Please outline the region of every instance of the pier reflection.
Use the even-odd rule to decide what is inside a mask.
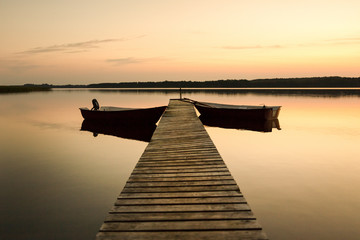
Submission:
[[[279,121],[278,119],[270,120],[245,120],[225,119],[213,118],[205,117],[202,115],[200,115],[199,118],[205,126],[216,127],[231,129],[246,130],[262,132],[272,132],[272,129],[275,128],[279,130],[281,130]]]
[[[92,132],[94,137],[95,137],[99,134],[109,135],[129,139],[136,140],[140,141],[149,142],[156,128],[156,124],[143,124],[129,123],[125,124],[123,123],[119,123],[115,121],[104,121],[84,120],[81,127],[81,131],[87,131]]]

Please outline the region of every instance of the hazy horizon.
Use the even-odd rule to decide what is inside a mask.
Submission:
[[[360,41],[360,17],[358,13],[360,2],[353,0],[338,0],[330,1],[320,0],[288,1],[282,0],[270,1],[243,1],[227,0],[174,2],[161,0],[150,1],[138,0],[129,2],[110,0],[105,2],[80,0],[75,2],[66,0],[40,1],[3,0],[0,4],[0,33],[2,37],[0,48],[0,85],[13,85],[30,83],[39,84],[87,84],[103,82],[166,81],[200,81],[224,79],[244,79],[335,76],[352,77],[359,77]]]

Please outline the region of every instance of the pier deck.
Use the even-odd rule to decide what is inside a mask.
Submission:
[[[245,199],[201,122],[196,115],[193,105],[179,100],[170,100],[169,105],[162,118],[152,138],[128,180],[123,190],[117,199],[96,236],[96,240],[115,239],[129,240],[134,239],[152,239],[161,240],[184,239],[188,240],[211,239],[268,239],[258,223]]]

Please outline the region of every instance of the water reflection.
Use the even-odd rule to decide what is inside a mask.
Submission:
[[[95,138],[98,134],[101,134],[113,136],[140,141],[149,142],[156,128],[156,124],[138,124],[134,123],[130,124],[130,123],[126,124],[113,121],[107,121],[85,120],[82,122],[81,131],[87,131],[92,132]]]
[[[278,119],[270,120],[260,120],[262,119],[254,120],[245,120],[247,119],[241,120],[232,119],[226,118],[228,119],[222,119],[207,117],[203,115],[200,115],[200,119],[204,125],[212,127],[217,127],[231,129],[246,130],[262,132],[272,132],[272,129],[275,128],[279,130],[281,130],[279,121]]]

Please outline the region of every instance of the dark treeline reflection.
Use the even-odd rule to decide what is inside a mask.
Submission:
[[[212,127],[217,127],[231,129],[246,130],[262,132],[272,132],[273,127],[274,128],[278,128],[276,129],[281,130],[279,121],[278,119],[272,120],[238,120],[233,119],[219,118],[205,117],[204,115],[200,115],[200,119],[204,125]]]
[[[289,96],[297,96],[320,97],[340,97],[349,96],[360,97],[360,89],[181,89],[182,94],[188,94],[199,93],[213,95],[245,95],[249,94],[256,95],[270,95],[274,96],[278,95]],[[117,92],[123,94],[130,93],[128,94],[140,93],[155,94],[157,95],[162,94],[167,95],[169,94],[180,93],[180,89],[88,89],[88,91],[101,92],[110,92],[114,93]]]
[[[129,139],[136,140],[140,141],[149,142],[156,128],[156,124],[127,124],[119,123],[115,121],[103,121],[87,120],[82,121],[81,131],[87,131],[92,132],[94,137],[95,137],[99,134],[109,135]]]

